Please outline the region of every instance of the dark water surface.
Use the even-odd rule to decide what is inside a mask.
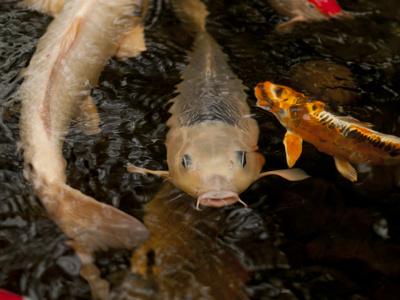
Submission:
[[[126,162],[153,169],[167,169],[165,141],[168,102],[174,95],[174,86],[180,82],[179,73],[184,67],[193,40],[164,1],[152,1],[147,22],[146,36],[147,50],[136,58],[125,61],[110,60],[92,94],[102,120],[100,134],[88,137],[72,128],[62,149],[68,163],[68,184],[100,201],[114,205],[145,222],[153,236],[136,254],[137,261],[144,259],[148,274],[131,274],[123,281],[129,267],[131,251],[112,251],[98,254],[97,263],[103,274],[113,284],[115,299],[209,299],[398,299],[400,291],[400,189],[394,186],[393,169],[375,167],[370,173],[360,174],[360,181],[352,185],[337,172],[332,158],[316,150],[312,145],[304,143],[302,155],[296,165],[313,177],[303,182],[291,183],[277,177],[262,178],[240,197],[250,206],[247,210],[239,205],[218,209],[207,208],[198,213],[193,199],[173,188],[150,202],[163,185],[163,180],[153,177],[126,173]],[[287,18],[276,14],[265,0],[223,0],[206,3],[209,10],[208,29],[229,56],[232,69],[248,88],[248,100],[261,131],[259,142],[260,151],[266,159],[264,170],[287,168],[282,141],[285,131],[274,116],[255,108],[253,89],[257,83],[267,80],[320,96],[337,112],[374,124],[377,131],[400,136],[400,1],[341,0],[341,7],[356,14],[356,19],[297,25],[292,33],[284,35],[275,32],[273,27]],[[45,210],[22,174],[23,162],[17,147],[19,132],[17,113],[0,121],[0,287],[36,299],[91,299],[89,287],[79,275],[80,261],[64,242],[67,238],[45,214]],[[20,84],[16,75],[29,63],[38,40],[52,19],[39,13],[16,8],[17,1],[2,0],[0,4],[0,99],[5,115],[7,102]]]

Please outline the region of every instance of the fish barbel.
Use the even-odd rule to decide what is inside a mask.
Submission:
[[[98,278],[100,272],[91,262],[91,253],[96,250],[112,247],[132,248],[149,236],[148,230],[140,221],[111,206],[99,202],[66,184],[66,162],[62,155],[62,146],[70,127],[71,121],[76,120],[80,128],[87,134],[94,134],[100,131],[97,109],[90,96],[91,87],[95,86],[102,70],[110,58],[119,53],[135,55],[144,49],[143,27],[139,26],[147,6],[147,1],[117,0],[72,0],[66,1],[49,26],[45,34],[40,39],[29,65],[21,74],[24,80],[15,97],[21,100],[20,133],[20,146],[23,150],[24,164],[24,175],[30,182],[50,216],[65,233],[74,240],[70,243],[83,263],[81,275],[88,280],[94,297],[104,299],[108,293],[108,283]],[[38,2],[33,0],[23,2],[35,8]],[[39,1],[48,6],[49,1]]]
[[[308,22],[329,20],[331,18],[354,18],[353,15],[342,10],[338,3],[334,0],[268,0],[276,10],[276,11],[281,14],[292,18],[288,21],[280,24],[275,28],[279,31],[284,32],[290,31],[295,23],[300,22]]]
[[[271,175],[277,175],[290,180],[301,180],[309,177],[301,170],[279,170],[260,173],[264,159],[257,151],[257,146],[259,130],[257,123],[250,115],[250,109],[246,102],[247,96],[244,91],[246,88],[230,69],[227,63],[228,57],[222,52],[221,48],[213,38],[204,28],[204,23],[196,28],[201,28],[196,35],[189,63],[182,72],[183,81],[177,86],[178,96],[170,101],[174,104],[170,108],[171,116],[167,123],[170,128],[166,139],[168,171],[152,171],[129,165],[127,169],[131,172],[146,174],[154,174],[168,179],[178,188],[198,199],[197,205],[220,207],[240,201],[239,194],[246,190],[253,182],[264,176]],[[203,21],[208,12],[204,9]]]
[[[353,182],[357,180],[357,172],[350,163],[374,165],[395,165],[400,163],[400,138],[375,131],[371,129],[371,124],[361,122],[351,117],[337,116],[330,112],[328,106],[322,102],[313,99],[295,91],[288,87],[267,82],[259,83],[255,89],[255,94],[258,99],[257,106],[274,114],[280,122],[287,130],[284,140],[288,167],[292,167],[301,155],[303,140],[312,144],[320,151],[333,156],[337,170],[346,178]]]

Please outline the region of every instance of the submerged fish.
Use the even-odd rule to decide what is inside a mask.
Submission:
[[[67,235],[74,240],[70,243],[83,263],[81,275],[88,280],[95,298],[105,298],[108,293],[108,283],[98,279],[100,272],[91,262],[91,253],[96,250],[111,247],[132,248],[148,236],[148,229],[136,219],[111,206],[98,202],[67,185],[65,172],[66,162],[62,155],[62,146],[70,127],[71,121],[77,120],[82,130],[88,134],[99,133],[99,118],[95,104],[90,97],[91,87],[95,86],[102,70],[110,58],[121,50],[122,45],[128,41],[128,49],[123,54],[130,50],[132,55],[138,54],[144,44],[143,29],[140,25],[146,6],[147,1],[118,0],[114,1],[104,0],[71,0],[66,2],[49,26],[47,31],[39,41],[29,65],[22,73],[24,80],[16,96],[21,102],[20,134],[24,160],[24,175],[30,182],[50,216]],[[137,47],[130,47],[129,40]],[[33,0],[24,3],[38,3]],[[42,1],[47,5],[50,1]]]
[[[0,299],[3,300],[30,300],[29,298],[20,296],[16,294],[10,292],[2,289],[0,289]]]
[[[290,31],[295,23],[300,22],[325,21],[331,18],[353,18],[353,15],[349,13],[342,10],[338,3],[334,0],[269,0],[272,6],[276,9],[278,13],[287,16],[291,18],[290,20],[281,24],[277,26],[277,30],[282,31]]]
[[[267,82],[258,84],[254,91],[258,100],[257,106],[274,114],[280,122],[287,130],[284,140],[288,167],[292,167],[302,153],[302,141],[304,140],[312,144],[320,151],[333,156],[337,170],[346,178],[353,182],[357,181],[357,172],[350,163],[374,165],[394,165],[400,163],[400,138],[375,131],[371,129],[371,125],[350,117],[337,116],[330,112],[324,103],[310,98],[287,87]]]
[[[249,272],[232,252],[231,248],[217,238],[222,236],[229,213],[228,209],[223,214],[220,210],[206,209],[199,211],[193,208],[194,202],[190,196],[173,187],[171,183],[167,182],[154,198],[146,204],[144,222],[151,232],[150,238],[134,251],[131,261],[131,271],[123,281],[115,284],[119,287],[111,292],[110,299],[116,300],[139,299],[143,300],[170,299],[246,299],[244,288],[250,277]],[[267,246],[265,252],[269,253],[274,259],[278,260],[274,254]],[[241,210],[233,207],[231,211]],[[251,214],[251,210],[246,211]]]
[[[269,175],[278,175],[290,180],[301,180],[308,177],[303,171],[281,170],[260,173],[263,163],[263,158],[257,151],[257,145],[259,130],[257,123],[250,115],[250,109],[246,102],[247,96],[243,84],[232,72],[227,63],[227,55],[223,53],[220,47],[205,29],[203,23],[203,28],[197,33],[189,63],[182,73],[183,82],[179,84],[177,88],[178,96],[171,100],[173,104],[170,109],[172,115],[166,124],[170,127],[166,140],[168,171],[152,171],[129,165],[127,170],[138,173],[158,175],[168,179],[177,187],[198,199],[197,205],[220,207],[240,201],[239,194],[246,190],[252,183],[261,177]]]

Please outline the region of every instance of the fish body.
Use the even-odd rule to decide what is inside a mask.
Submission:
[[[330,112],[328,107],[322,102],[313,99],[284,86],[278,85],[268,82],[258,84],[254,91],[258,101],[256,105],[274,114],[280,122],[287,130],[284,140],[287,162],[289,167],[293,166],[301,154],[303,140],[312,144],[320,151],[333,156],[338,170],[342,175],[352,181],[357,181],[357,173],[350,164],[387,165],[400,164],[400,138],[372,130],[370,124],[363,123],[354,118],[337,116]]]
[[[91,134],[100,132],[97,108],[90,97],[90,89],[96,85],[101,72],[111,56],[115,55],[126,38],[125,33],[130,31],[143,32],[139,25],[141,18],[134,15],[141,11],[142,1],[122,0],[111,1],[105,0],[71,0],[66,2],[39,41],[35,52],[28,67],[21,74],[24,80],[15,96],[21,100],[20,133],[20,146],[23,150],[24,164],[24,175],[31,183],[36,193],[46,208],[50,216],[67,235],[74,239],[71,243],[83,263],[81,274],[89,281],[96,298],[106,298],[107,288],[105,282],[95,282],[90,274],[94,270],[89,258],[91,252],[109,247],[123,247],[132,248],[148,236],[148,230],[141,222],[111,206],[99,202],[66,185],[66,162],[62,155],[62,146],[72,121],[76,121],[84,132]],[[144,44],[142,35],[137,44]]]
[[[297,22],[304,22],[323,21],[328,20],[331,18],[354,18],[351,14],[342,10],[338,3],[334,0],[270,0],[271,5],[274,7],[277,12],[283,15],[287,16],[291,18],[290,20],[277,26],[277,30],[282,31],[290,31],[293,25]]]
[[[16,294],[10,292],[2,289],[0,289],[0,299],[3,300],[30,300],[29,298],[20,296]]]
[[[278,175],[290,180],[299,180],[309,177],[301,171],[284,170],[260,173],[263,163],[263,157],[257,151],[259,129],[255,120],[250,117],[250,109],[246,102],[247,98],[243,84],[232,72],[227,63],[227,55],[222,52],[221,48],[209,33],[205,29],[200,29],[196,35],[189,63],[182,72],[183,81],[177,86],[178,96],[171,100],[172,104],[170,111],[172,115],[166,124],[170,127],[166,140],[168,171],[151,171],[130,165],[127,169],[131,172],[146,174],[150,173],[164,177],[171,181],[175,186],[198,199],[197,205],[201,204],[207,206],[220,207],[240,201],[239,195],[260,177],[268,175]],[[197,28],[204,28],[201,23]]]
[[[226,244],[220,242],[216,237],[223,234],[223,230],[226,226],[227,210],[224,214],[220,211],[206,208],[200,211],[193,209],[193,199],[187,194],[173,187],[171,183],[167,182],[152,200],[146,204],[144,222],[151,232],[150,238],[134,251],[131,260],[131,273],[122,283],[117,289],[112,291],[110,300],[143,299],[247,299],[244,292],[245,285],[249,278],[248,270],[244,267]]]
[[[241,82],[232,72],[226,62],[227,58],[215,41],[205,30],[198,35],[194,44],[194,50],[188,66],[182,71],[183,82],[179,84],[177,90],[180,94],[172,100],[173,104],[170,110],[172,115],[167,124],[170,128],[167,137],[167,158],[170,176],[177,187],[199,198],[200,204],[222,205],[237,201],[237,194],[242,192],[254,181],[258,178],[263,162],[261,155],[256,152],[258,137],[258,127],[255,120],[250,117],[250,110],[246,102],[247,97]]]

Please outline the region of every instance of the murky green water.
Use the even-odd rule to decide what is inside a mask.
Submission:
[[[168,100],[174,96],[174,86],[180,82],[179,72],[183,69],[192,40],[170,9],[168,3],[152,1],[146,32],[147,51],[136,58],[123,62],[112,59],[102,74],[99,84],[92,92],[102,119],[102,133],[88,137],[72,129],[62,150],[68,162],[68,184],[100,201],[111,204],[145,221],[159,241],[147,246],[149,265],[160,266],[161,270],[145,276],[133,274],[124,281],[131,253],[127,251],[113,251],[98,254],[97,264],[115,288],[115,297],[123,299],[163,299],[167,296],[189,299],[230,297],[258,299],[395,299],[400,291],[400,191],[393,183],[393,170],[375,167],[372,173],[360,175],[360,182],[351,184],[337,172],[332,158],[317,151],[312,145],[304,144],[303,153],[297,164],[313,177],[303,182],[291,183],[276,177],[263,178],[240,196],[251,208],[246,210],[239,205],[218,209],[194,210],[194,200],[176,190],[168,191],[156,201],[149,202],[163,186],[163,181],[154,177],[127,173],[124,166],[128,162],[152,169],[166,169],[166,151],[164,145],[168,116]],[[274,32],[274,26],[286,19],[276,14],[265,0],[209,1],[208,29],[230,57],[230,66],[248,88],[248,101],[251,106],[255,104],[253,89],[257,83],[267,80],[324,96],[334,110],[374,124],[377,131],[400,136],[400,3],[394,0],[341,0],[341,7],[356,14],[356,19],[297,25],[291,34],[284,35]],[[80,261],[64,242],[67,238],[45,214],[44,210],[22,173],[22,158],[17,149],[19,115],[16,114],[0,122],[0,287],[37,299],[90,299],[90,289],[79,275]],[[16,78],[19,71],[28,64],[38,40],[52,19],[41,14],[16,8],[17,1],[2,0],[0,4],[0,99],[3,107],[20,83]],[[253,107],[252,112],[260,127],[260,152],[267,158],[264,170],[286,168],[282,139],[285,131],[273,116]],[[388,225],[388,239],[379,236],[384,220]]]

